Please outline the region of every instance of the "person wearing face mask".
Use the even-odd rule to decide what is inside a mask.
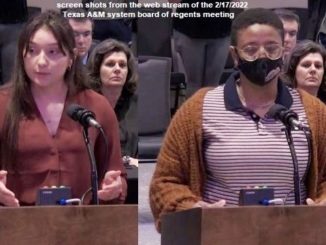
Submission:
[[[326,109],[322,102],[307,93],[287,87],[279,78],[282,64],[284,32],[282,23],[278,16],[270,10],[262,9],[250,9],[243,12],[233,21],[231,31],[231,53],[238,71],[231,76],[225,84],[214,88],[201,89],[187,101],[179,109],[170,124],[157,160],[156,168],[150,186],[150,203],[157,227],[160,232],[160,219],[163,214],[196,207],[218,207],[239,205],[239,191],[247,186],[267,186],[274,189],[274,198],[281,198],[287,206],[295,203],[293,177],[293,164],[282,123],[268,116],[267,112],[276,103],[296,112],[301,122],[309,126],[312,132],[312,146],[308,145],[305,135],[302,131],[293,132],[297,149],[297,153],[301,190],[300,194],[301,204],[326,204],[326,173],[325,169],[326,159],[326,128],[322,125],[326,119]],[[313,155],[310,162],[309,151]]]

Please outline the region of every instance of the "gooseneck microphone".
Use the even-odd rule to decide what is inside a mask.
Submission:
[[[298,115],[293,111],[289,109],[288,110],[285,106],[278,104],[274,104],[270,109],[267,114],[268,116],[280,121],[287,127],[289,127],[293,129],[298,129],[303,130],[307,129],[307,126],[303,125],[298,119]]]
[[[298,161],[295,149],[292,135],[291,130],[295,130],[297,129],[301,130],[306,133],[310,129],[303,125],[298,119],[298,115],[293,111],[279,104],[274,104],[270,109],[267,114],[268,116],[281,121],[285,126],[284,130],[292,159],[293,165],[293,178],[294,186],[295,204],[300,206],[301,202],[301,198],[300,193],[301,192],[300,179]]]
[[[93,151],[93,147],[88,135],[88,130],[89,126],[94,126],[92,127],[98,128],[103,134],[103,130],[101,126],[95,119],[95,114],[79,105],[75,104],[71,104],[68,108],[67,110],[67,114],[74,120],[80,123],[83,127],[83,135],[88,154],[90,162],[91,168],[91,180],[92,200],[92,204],[99,204],[98,193],[98,179],[97,166],[95,156]]]
[[[102,128],[100,124],[95,120],[96,118],[94,113],[88,110],[77,104],[71,104],[68,108],[67,110],[67,114],[74,120],[80,123],[83,127],[87,127],[91,126],[99,129]]]

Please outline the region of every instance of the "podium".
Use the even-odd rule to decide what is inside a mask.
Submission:
[[[0,244],[5,245],[9,244],[22,245],[37,244],[41,245],[45,244],[54,245],[99,245],[103,245],[107,244],[112,245],[138,245],[137,227],[138,211],[137,205],[102,205],[100,206],[47,206],[28,207],[12,208],[0,207]]]
[[[248,245],[326,245],[326,206],[278,206],[272,207],[248,206],[246,207],[230,207],[210,209],[205,209],[197,208],[164,215],[162,218],[161,237],[162,245]]]

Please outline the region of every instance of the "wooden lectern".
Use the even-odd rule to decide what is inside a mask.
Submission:
[[[162,218],[162,237],[161,235],[162,245],[264,245],[326,245],[326,206],[279,206],[271,207],[249,206],[247,207],[230,207],[210,209],[205,209],[197,208],[165,215]]]
[[[101,206],[47,206],[11,208],[0,208],[0,245],[12,244],[17,245],[68,245],[72,244],[81,245],[138,245],[138,210],[137,205],[103,205]]]

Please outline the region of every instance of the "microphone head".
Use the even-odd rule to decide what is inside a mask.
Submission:
[[[267,113],[267,116],[275,119],[280,119],[280,115],[281,113],[286,111],[288,110],[285,106],[278,104],[274,104],[269,110]]]
[[[268,116],[277,120],[280,120],[283,124],[287,126],[292,125],[294,119],[297,120],[298,120],[298,115],[293,111],[289,109],[282,105],[278,104],[274,104],[267,113]]]
[[[101,127],[99,123],[95,120],[96,118],[94,113],[83,107],[77,104],[70,104],[67,110],[67,114],[75,121],[79,122],[81,125],[85,127],[92,126],[99,128]]]
[[[67,110],[67,113],[73,120],[78,121],[79,121],[83,110],[86,110],[83,107],[77,104],[73,104],[69,105],[69,106]]]

